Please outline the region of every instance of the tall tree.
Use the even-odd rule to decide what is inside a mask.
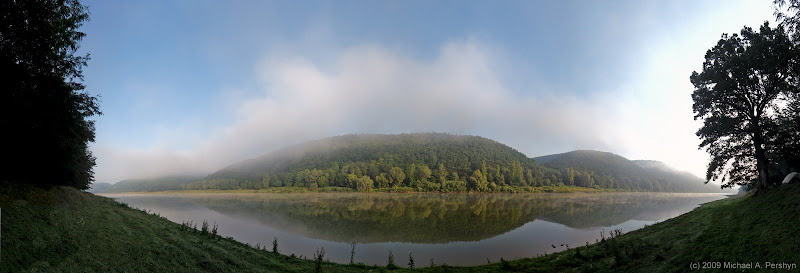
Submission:
[[[88,119],[100,113],[96,98],[85,92],[82,82],[82,69],[89,59],[89,55],[78,55],[79,42],[86,35],[78,30],[88,18],[87,9],[76,0],[31,0],[27,1],[1,1],[0,8],[3,14],[0,18],[0,69],[2,77],[3,89],[0,93],[0,127],[4,131],[0,135],[0,149],[7,160],[0,167],[0,182],[21,183],[33,183],[41,185],[67,185],[86,190],[93,179],[94,158],[88,148],[88,143],[94,141],[94,122]]]
[[[779,140],[772,154],[778,157],[772,160],[776,163],[776,171],[782,174],[787,174],[794,171],[800,171],[800,131],[796,128],[800,128],[800,92],[787,93],[787,107],[779,113],[776,136]],[[788,30],[793,41],[796,45],[800,43],[800,0],[773,0],[775,11],[776,19]],[[800,75],[800,68],[795,68],[794,73]]]
[[[447,178],[447,172],[444,166],[444,164],[440,163],[438,167],[437,175],[438,181],[440,184],[444,185]]]
[[[695,119],[703,119],[703,126],[697,131],[697,135],[702,141],[699,148],[704,148],[711,156],[711,161],[708,166],[706,180],[720,180],[724,188],[737,184],[747,184],[757,181],[760,190],[767,186],[769,175],[769,161],[765,151],[769,141],[768,136],[775,123],[775,110],[780,108],[777,102],[780,95],[798,88],[793,83],[797,80],[791,72],[797,61],[797,50],[787,35],[783,27],[771,28],[766,22],[757,32],[746,26],[739,34],[723,35],[716,46],[707,51],[701,73],[693,72],[690,78],[695,89],[692,95]]]
[[[511,184],[515,186],[526,185],[524,175],[524,171],[519,161],[512,162]]]
[[[392,186],[395,186],[402,185],[403,181],[405,180],[406,176],[402,168],[398,167],[392,167],[389,173],[391,178]]]
[[[430,168],[426,165],[422,164],[417,167],[418,173],[417,178],[418,178],[420,182],[428,182],[428,178],[430,178],[432,174],[432,172]]]
[[[471,176],[470,175],[470,180],[472,188],[478,191],[483,192],[487,191],[488,189],[488,183],[489,185],[487,178],[481,171],[482,170],[475,170]]]

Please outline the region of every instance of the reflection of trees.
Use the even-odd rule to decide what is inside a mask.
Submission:
[[[487,194],[290,194],[268,195],[198,196],[191,199],[221,213],[256,219],[268,225],[313,237],[336,241],[441,243],[455,241],[476,241],[505,233],[537,218],[559,223],[575,228],[581,228],[616,225],[631,219],[646,220],[661,220],[671,216],[675,210],[687,211],[697,204],[714,199],[714,197],[688,197],[684,195],[623,193],[617,194],[524,195]]]

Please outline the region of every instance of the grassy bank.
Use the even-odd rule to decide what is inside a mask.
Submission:
[[[128,207],[111,199],[77,191],[71,188],[58,188],[49,191],[35,190],[26,196],[27,201],[3,199],[0,271],[5,272],[84,272],[88,271],[107,272],[266,272],[314,272],[314,262],[256,249],[233,240],[189,230],[164,218]],[[331,272],[362,272],[369,267],[349,266],[323,262],[323,268]]]
[[[681,272],[690,271],[690,265],[697,262],[701,266],[711,266],[699,271],[718,271],[726,266],[724,262],[751,264],[754,272],[781,270],[787,270],[778,268],[768,269],[766,263],[786,263],[794,266],[793,272],[800,270],[800,190],[800,183],[781,187],[756,196],[745,196],[725,199],[709,203],[681,216],[601,242],[538,258],[518,260],[476,268],[463,268],[469,272],[498,271],[553,272],[560,271],[585,272]],[[761,270],[755,268],[755,263],[759,263]],[[607,239],[616,235],[606,234]]]
[[[225,271],[314,272],[316,265],[313,260],[300,259],[260,250],[238,242],[186,228],[156,215],[129,208],[108,198],[96,196],[69,188],[57,188],[50,191],[34,190],[18,195],[0,196],[2,211],[2,249],[0,263],[0,272],[84,271],[173,272],[221,272]],[[508,261],[496,261],[492,264],[475,267],[451,267],[417,268],[428,272],[626,272],[687,272],[692,262],[754,262],[790,263],[800,261],[800,224],[800,184],[773,190],[760,195],[716,201],[676,218],[623,235],[607,234],[608,240],[542,257]],[[408,269],[388,270],[384,267],[338,264],[323,262],[319,265],[324,272],[404,272]],[[417,266],[427,265],[426,261],[418,261]],[[399,265],[405,265],[408,261],[395,261]]]

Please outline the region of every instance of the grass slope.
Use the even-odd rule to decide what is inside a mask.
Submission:
[[[204,235],[186,229],[161,217],[129,208],[110,199],[85,193],[69,188],[58,188],[48,191],[39,190],[24,197],[28,201],[19,201],[22,197],[0,196],[2,207],[2,256],[0,272],[84,271],[187,272],[257,271],[262,272],[314,272],[314,262],[259,250],[229,239]],[[422,271],[437,272],[687,272],[692,262],[711,262],[766,263],[797,263],[800,259],[800,224],[800,185],[789,185],[755,196],[748,196],[712,202],[684,215],[611,239],[542,257],[498,262],[484,266],[417,268]],[[360,265],[345,265],[323,262],[323,272],[383,272],[387,269]],[[417,261],[418,266],[427,265],[426,261]],[[407,261],[395,261],[402,266]],[[408,271],[402,268],[391,272]]]
[[[28,196],[28,201],[12,201],[2,209],[2,258],[0,262],[0,272],[124,272],[314,272],[314,261],[294,258],[257,249],[230,239],[209,236],[183,229],[181,225],[169,221],[164,218],[127,207],[111,199],[77,191],[71,188],[59,188],[48,191],[38,191]],[[333,272],[364,272],[366,267],[323,263],[323,268]]]
[[[757,196],[747,196],[725,199],[709,203],[681,216],[592,245],[533,259],[525,259],[487,266],[468,271],[476,272],[497,270],[535,272],[681,272],[690,271],[690,263],[715,262],[760,263],[763,272],[767,262],[795,264],[794,271],[800,262],[800,193],[800,183],[775,189]]]

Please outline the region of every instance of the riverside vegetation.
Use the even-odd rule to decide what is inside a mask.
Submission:
[[[719,192],[719,187],[703,184],[701,179],[690,174],[676,171],[657,161],[632,161],[612,153],[593,151],[577,151],[531,159],[511,147],[483,137],[430,133],[392,135],[346,135],[318,140],[292,146],[252,159],[233,164],[204,177],[168,177],[121,181],[113,185],[102,184],[98,186],[97,192],[165,191],[172,190],[259,190],[269,192],[325,191],[354,191],[365,192],[376,191],[399,192],[569,192],[594,190],[669,192]]]

